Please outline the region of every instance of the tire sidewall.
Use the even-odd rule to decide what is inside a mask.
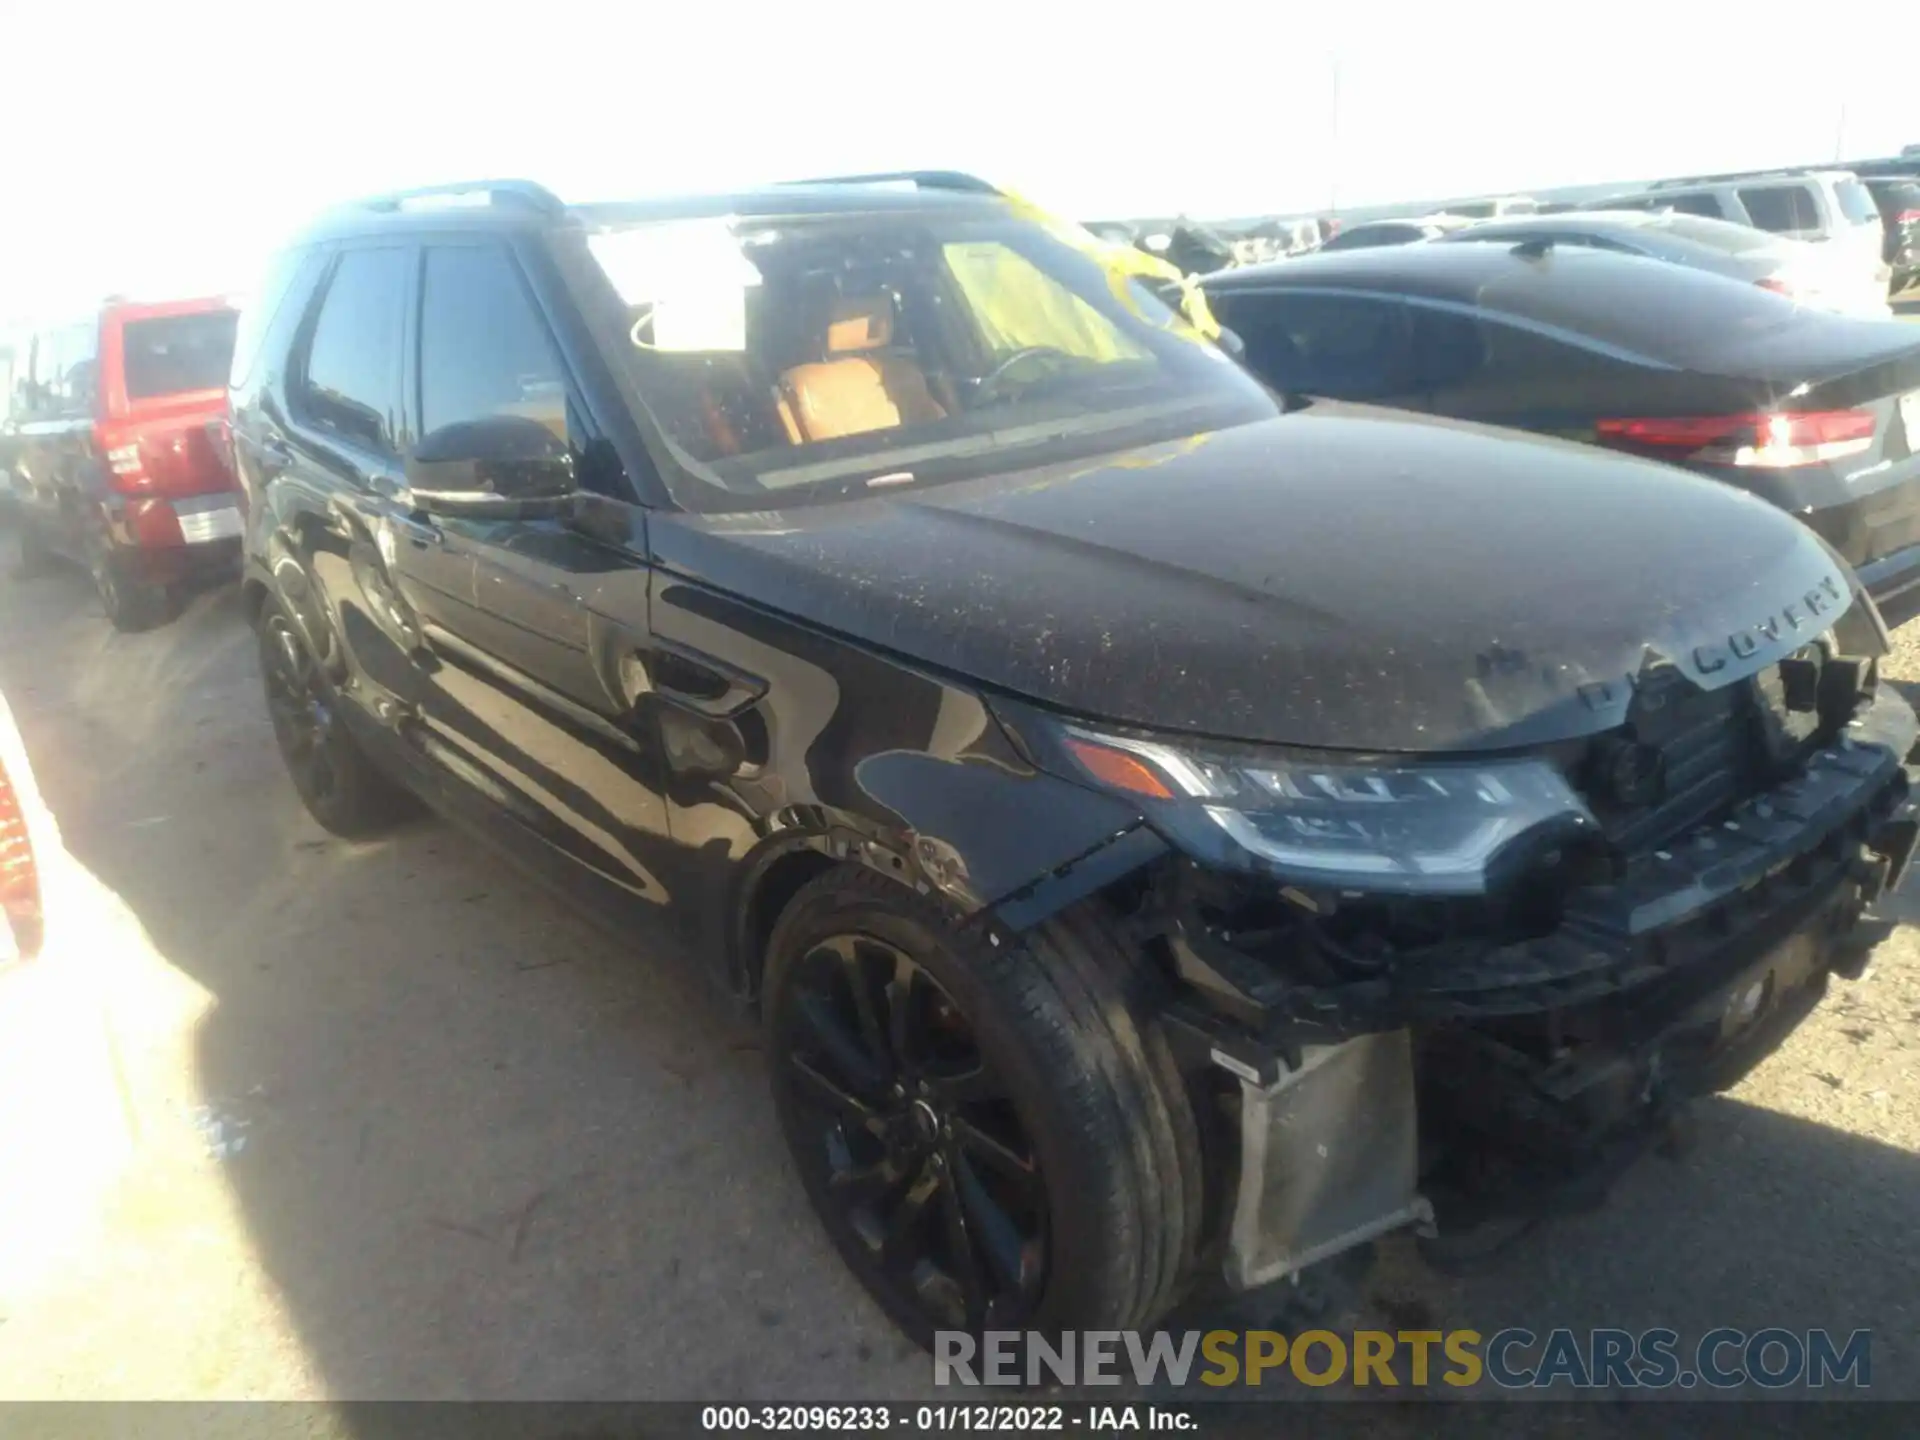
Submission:
[[[136,578],[123,558],[109,545],[95,549],[89,568],[106,617],[115,628],[125,633],[135,633],[154,628],[170,616],[170,594],[166,588]]]
[[[799,1149],[794,1101],[779,1078],[779,1047],[794,965],[815,945],[837,934],[864,934],[903,950],[943,988],[967,1017],[985,1060],[1007,1081],[1017,1115],[1034,1145],[1047,1201],[1045,1289],[1023,1328],[1051,1334],[1070,1329],[1120,1328],[1128,1323],[1140,1247],[1137,1212],[1125,1202],[1125,1181],[1113,1150],[1067,1099],[1106,1059],[1081,1053],[1071,1020],[1020,976],[1021,965],[1034,962],[1018,945],[994,947],[976,931],[960,931],[920,897],[876,876],[877,884],[900,890],[896,898],[859,883],[868,876],[851,876],[845,885],[802,896],[782,917],[769,944],[762,1004],[770,1078],[784,1133],[810,1197],[838,1251],[898,1326],[925,1348],[932,1348],[935,1328],[921,1309],[896,1297],[826,1191],[821,1166]],[[1094,1104],[1112,1103],[1094,1078]]]
[[[317,821],[330,828],[323,804],[312,794],[310,777],[295,762],[289,751],[289,740],[273,704],[271,692],[271,668],[278,658],[270,652],[281,643],[278,631],[282,625],[291,633],[294,645],[304,645],[296,627],[276,599],[269,597],[264,603],[255,627],[263,690],[267,703],[269,722],[274,732],[276,747],[289,778],[304,805]]]
[[[359,839],[379,834],[413,810],[412,799],[399,785],[377,769],[349,730],[344,701],[315,661],[299,624],[275,595],[269,594],[264,600],[255,624],[263,692],[283,765],[308,814],[325,829],[344,838]],[[295,763],[266,691],[269,671],[274,661],[268,649],[279,644],[275,630],[284,625],[294,644],[305,652],[334,712],[326,742],[334,777],[333,788],[323,796],[313,794],[311,779]]]

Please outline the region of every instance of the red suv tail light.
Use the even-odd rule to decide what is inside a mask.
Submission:
[[[141,447],[135,435],[104,423],[95,425],[95,445],[107,465],[112,490],[124,494],[137,494],[149,487],[150,481]]]
[[[39,952],[43,934],[43,920],[38,872],[20,799],[7,774],[4,761],[0,759],[0,908],[11,934],[14,950],[20,958],[30,958]],[[0,959],[6,955],[0,948]]]
[[[1920,223],[1920,209],[1907,209],[1897,215],[1895,223],[1902,224]]]
[[[1866,452],[1871,446],[1878,426],[1874,412],[1864,410],[1787,413],[1753,413],[1724,416],[1627,419],[1602,419],[1595,426],[1598,441],[1626,448],[1673,452],[1673,458],[1689,457],[1710,463],[1759,468],[1789,468],[1822,463]]]

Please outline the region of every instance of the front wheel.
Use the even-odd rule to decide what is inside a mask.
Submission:
[[[1106,924],[1090,911],[995,947],[979,929],[955,927],[933,904],[874,873],[841,868],[811,881],[782,915],[769,946],[763,999],[770,1077],[778,1117],[809,1197],[844,1261],[891,1318],[924,1347],[938,1330],[1143,1328],[1167,1311],[1190,1276],[1201,1223],[1200,1150],[1192,1103],[1151,1016],[1144,976]]]
[[[257,632],[267,703],[278,747],[293,783],[310,814],[324,829],[346,838],[363,838],[380,832],[415,811],[410,795],[378,769],[346,727],[341,711],[343,702],[312,657],[298,629],[277,602],[268,599],[259,617]]]

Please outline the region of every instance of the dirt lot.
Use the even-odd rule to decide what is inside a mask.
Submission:
[[[0,674],[72,860],[56,878],[54,945],[45,961],[0,988],[0,1397],[910,1397],[929,1390],[929,1371],[840,1272],[780,1154],[751,1027],[707,993],[683,961],[627,952],[442,824],[423,822],[377,845],[343,845],[309,823],[282,776],[259,699],[250,642],[231,594],[203,598],[178,625],[141,637],[111,633],[78,574],[0,584]],[[1393,1241],[1358,1299],[1360,1319],[1393,1327],[1714,1326],[1873,1329],[1875,1392],[1919,1397],[1920,971],[1913,928],[1882,945],[1866,980],[1846,987],[1737,1093],[1704,1105],[1696,1144],[1682,1159],[1641,1164],[1605,1209],[1534,1234],[1483,1276],[1442,1280]],[[1920,682],[1920,625],[1912,626],[1897,673]]]

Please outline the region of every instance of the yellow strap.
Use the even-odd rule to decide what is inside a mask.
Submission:
[[[1130,245],[1120,245],[1105,241],[1077,223],[1060,219],[1011,191],[1001,192],[1015,215],[1039,225],[1098,261],[1107,272],[1111,293],[1137,317],[1141,312],[1128,281],[1133,278],[1162,280],[1179,284],[1182,294],[1182,309],[1189,324],[1209,341],[1219,340],[1221,329],[1196,281],[1170,263]]]

